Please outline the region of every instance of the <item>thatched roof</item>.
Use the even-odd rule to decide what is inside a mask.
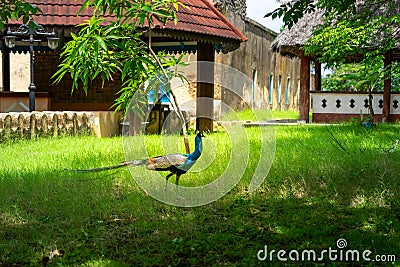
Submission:
[[[291,57],[299,57],[300,55],[301,47],[311,38],[312,34],[316,27],[322,24],[323,16],[323,10],[318,9],[314,12],[305,14],[290,30],[286,29],[278,35],[278,37],[272,42],[271,47],[272,51],[281,53],[283,55]],[[392,34],[393,34],[392,38],[400,39],[400,29],[397,27],[393,27],[393,25],[389,25],[393,30]],[[400,58],[400,41],[397,44],[398,50],[393,53],[394,58]],[[378,33],[375,40],[375,45],[381,42],[384,37],[383,35]],[[364,1],[360,0],[357,0],[357,9],[359,10],[363,8]],[[386,11],[378,8],[374,14],[381,15]],[[299,0],[282,0],[281,3],[294,2]],[[395,4],[400,3],[400,0],[393,0]]]
[[[291,57],[300,57],[300,48],[312,37],[312,33],[316,26],[322,24],[322,19],[323,11],[317,9],[315,13],[308,13],[303,16],[290,30],[286,28],[283,32],[280,33],[276,39],[272,42],[271,47],[272,51],[281,53],[283,55]]]

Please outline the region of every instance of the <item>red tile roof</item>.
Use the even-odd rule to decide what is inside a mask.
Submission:
[[[180,0],[187,8],[180,8],[177,14],[178,20],[179,21],[176,26],[173,22],[167,22],[166,28],[176,30],[200,33],[201,34],[205,34],[243,41],[248,40],[235,26],[231,24],[225,16],[220,12],[207,0]]]
[[[81,15],[77,16],[78,12],[83,4],[84,0],[76,0],[78,1],[70,0],[27,0],[32,4],[38,7],[42,12],[35,16],[34,17],[35,21],[43,26],[47,27],[54,26],[60,26],[73,27],[76,25],[81,24],[85,20],[90,19],[92,12],[86,9],[84,9]]]
[[[164,35],[194,40],[225,41],[230,41],[242,42],[248,39],[234,26],[228,21],[224,15],[217,10],[209,0],[180,0],[187,7],[183,8],[181,6],[177,13],[178,21],[176,25],[172,22],[169,22],[165,25],[155,25],[155,29],[159,32]],[[56,28],[64,28],[72,30],[75,26],[90,18],[91,11],[86,9],[78,16],[76,16],[84,0],[71,1],[73,0],[27,0],[31,3],[35,5],[42,10],[42,13],[35,16],[35,21],[43,26],[47,28],[55,27]]]

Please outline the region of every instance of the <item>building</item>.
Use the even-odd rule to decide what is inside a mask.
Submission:
[[[260,108],[264,101],[273,110],[298,110],[299,100],[300,68],[300,60],[292,57],[287,57],[275,52],[271,51],[271,44],[278,35],[278,34],[246,16],[246,0],[236,1],[216,0],[216,5],[233,24],[248,38],[247,42],[242,43],[241,47],[229,54],[218,54],[216,61],[230,66],[237,69],[247,75],[252,81],[253,85],[248,88],[244,88],[245,92],[243,94],[247,100],[246,102]],[[231,94],[222,92],[222,98],[228,98],[227,102],[235,102],[235,96]],[[259,95],[254,94],[254,89],[255,85],[259,87],[261,94]],[[243,104],[238,102],[237,107]],[[260,102],[260,97],[264,100]]]
[[[217,50],[212,56],[207,52],[202,52],[199,58],[228,65],[241,71],[251,79],[253,84],[242,89],[247,103],[260,107],[264,101],[270,108],[279,110],[298,109],[299,60],[282,56],[270,50],[270,44],[276,38],[277,34],[256,22],[245,17],[246,6],[244,1],[216,1],[215,5],[222,11],[225,17],[220,14],[208,0],[194,1],[185,0],[184,2],[192,11],[179,11],[184,15],[188,15],[192,17],[181,16],[178,25],[170,25],[166,28],[156,27],[153,44],[160,50],[168,42],[165,48],[175,53],[188,51],[196,52],[196,60],[199,60],[198,43],[205,43],[205,51]],[[77,90],[71,93],[71,80],[66,78],[59,84],[53,83],[51,77],[60,62],[59,57],[60,51],[53,52],[40,45],[35,47],[35,59],[34,66],[38,100],[42,101],[44,105],[37,105],[43,110],[110,110],[117,92],[120,87],[120,80],[116,78],[113,82],[102,85],[101,81],[95,81],[89,90],[87,95],[82,91]],[[82,1],[66,3],[50,0],[35,2],[42,10],[44,12],[35,19],[48,30],[55,28],[62,41],[68,41],[70,32],[78,31],[75,26],[89,17],[90,13],[85,11],[80,17],[75,16]],[[29,76],[21,70],[30,71],[26,67],[17,67],[17,72],[9,67],[15,68],[15,61],[19,56],[13,55],[9,57],[10,51],[3,44],[2,48],[3,92],[1,98],[12,95],[10,88],[10,77],[15,81],[15,75],[25,76],[26,83],[14,82],[13,88],[27,91]],[[243,101],[238,100],[231,94],[223,90],[214,92],[206,88],[207,96],[221,98],[224,102],[233,102],[238,109],[245,108]],[[10,52],[26,53],[28,48],[21,44]],[[261,94],[255,94],[254,87],[259,87]],[[8,25],[15,28],[19,25],[15,22]],[[28,66],[28,59],[25,59],[25,66]],[[214,48],[210,47],[209,43],[214,44]],[[4,107],[3,112],[8,108]]]

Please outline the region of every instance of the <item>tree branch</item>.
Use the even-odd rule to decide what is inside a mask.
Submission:
[[[190,154],[190,148],[189,146],[187,133],[186,122],[182,112],[179,106],[175,95],[173,91],[171,89],[170,92],[173,98],[173,102],[172,100],[171,103],[174,107],[183,123],[182,129],[183,131],[185,148],[187,154]],[[151,54],[152,54],[164,75],[168,80],[169,78],[158,57],[155,53],[153,49],[151,47],[151,29],[149,26],[149,45],[144,42],[148,47]],[[171,100],[168,96],[169,100]]]

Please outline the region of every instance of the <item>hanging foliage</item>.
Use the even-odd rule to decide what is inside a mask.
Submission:
[[[123,110],[127,108],[132,97],[139,90],[148,90],[142,86],[146,80],[160,72],[162,68],[178,64],[183,64],[181,56],[177,59],[162,52],[154,54],[149,46],[141,39],[143,29],[150,29],[157,23],[164,24],[171,20],[177,23],[176,12],[182,4],[175,0],[155,0],[149,1],[145,0],[131,1],[96,0],[85,0],[80,12],[87,8],[92,9],[93,13],[91,19],[81,24],[78,34],[72,34],[72,40],[65,45],[61,54],[62,62],[54,76],[56,82],[60,82],[64,76],[69,75],[73,81],[72,90],[82,89],[87,93],[89,86],[95,79],[100,78],[103,82],[113,80],[117,73],[121,76],[123,84],[115,104],[116,110]],[[148,92],[143,92],[143,97],[139,97],[138,101],[148,101],[144,96]],[[137,108],[138,113],[144,112]],[[171,70],[170,76],[174,75]]]
[[[3,29],[7,23],[11,20],[18,20],[22,18],[22,21],[25,25],[33,17],[31,16],[40,12],[39,8],[38,8],[26,1],[22,0],[2,0],[0,3],[0,29]]]

